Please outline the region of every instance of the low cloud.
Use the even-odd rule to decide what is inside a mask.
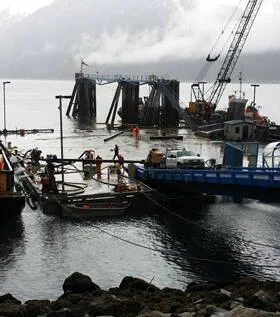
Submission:
[[[64,76],[80,68],[81,56],[90,66],[87,71],[100,71],[114,69],[118,71],[122,66],[124,70],[135,71],[152,71],[156,69],[163,74],[171,71],[175,74],[193,74],[197,69],[197,65],[202,66],[208,53],[213,57],[221,53],[220,61],[224,58],[232,39],[234,28],[249,0],[139,0],[55,0],[53,3],[23,18],[9,18],[7,11],[0,13],[0,36],[1,46],[0,57],[1,63],[0,70],[3,75],[11,73],[15,75],[23,76],[42,74],[42,76],[53,76],[59,71],[59,75]],[[280,12],[280,5],[279,0],[268,0],[263,2],[242,52],[241,57],[250,54],[263,54],[268,51],[280,50],[280,43],[278,37],[280,26],[278,19]]]
[[[164,61],[187,60],[206,57],[211,50],[214,57],[221,52],[225,54],[232,39],[234,28],[245,7],[247,1],[243,2],[243,7],[236,7],[237,1],[226,2],[215,0],[217,1],[211,1],[211,5],[205,5],[205,1],[189,2],[189,6],[183,6],[181,1],[173,1],[173,6],[168,20],[162,28],[156,27],[143,29],[133,33],[126,29],[119,26],[112,32],[103,32],[98,36],[89,33],[83,34],[75,59],[78,64],[80,56],[85,56],[88,62],[96,65],[135,64],[158,63]],[[280,11],[278,0],[270,0],[269,4],[264,1],[261,7],[259,13],[248,37],[243,53],[250,53],[263,52],[272,49],[280,49],[280,43],[277,39],[279,33],[275,30],[279,27],[278,15]],[[233,12],[235,13],[231,21],[229,19]],[[219,39],[216,46],[212,47],[217,39]],[[227,28],[223,28],[227,24]]]

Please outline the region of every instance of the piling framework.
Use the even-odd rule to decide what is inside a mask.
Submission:
[[[76,74],[75,79],[75,84],[72,93],[71,98],[69,102],[67,110],[66,115],[69,116],[72,108],[72,116],[81,119],[79,120],[92,119],[96,119],[97,110],[96,89],[96,83],[89,79],[82,76],[82,74]]]
[[[144,127],[152,127],[169,128],[178,127],[180,119],[185,120],[188,124],[189,119],[185,110],[180,103],[179,98],[179,88],[180,82],[176,80],[171,80],[164,78],[160,78],[154,75],[146,76],[96,75],[88,75],[78,72],[75,76],[75,83],[70,101],[67,110],[66,115],[71,115],[81,120],[96,119],[97,108],[96,85],[103,85],[117,82],[117,86],[105,123],[109,126],[114,126],[117,112],[121,115],[123,126],[136,125]],[[151,87],[150,92],[144,103],[140,108],[139,99],[140,85],[148,85]],[[121,97],[121,108],[118,109]]]

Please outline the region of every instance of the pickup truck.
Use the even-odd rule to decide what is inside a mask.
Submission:
[[[167,149],[166,154],[166,168],[172,168],[199,169],[204,169],[205,167],[205,160],[198,154],[196,154],[192,151],[187,150],[184,148],[182,149]]]

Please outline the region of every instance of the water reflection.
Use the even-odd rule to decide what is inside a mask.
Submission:
[[[161,240],[164,246],[162,253],[168,262],[178,265],[181,269],[182,277],[190,278],[190,272],[195,276],[194,279],[201,280],[231,280],[244,275],[260,276],[260,268],[255,266],[254,263],[258,263],[254,255],[247,254],[246,249],[248,247],[242,239],[242,234],[235,229],[230,231],[228,227],[219,227],[216,222],[211,221],[209,216],[212,212],[212,205],[201,204],[197,206],[191,205],[188,210],[183,216],[188,220],[184,222],[182,217],[177,217],[168,213],[157,218],[158,222],[164,229],[157,233],[158,238]],[[235,204],[227,204],[233,207]],[[228,216],[227,221],[231,221]]]
[[[23,253],[24,249],[24,227],[21,216],[10,219],[1,221],[0,224],[0,272],[4,270],[8,270],[15,263],[16,259],[19,254]]]
[[[96,129],[97,125],[96,126],[96,121],[89,118],[87,119],[79,120],[73,119],[72,123],[74,128],[74,129],[78,129],[83,131],[92,130]]]

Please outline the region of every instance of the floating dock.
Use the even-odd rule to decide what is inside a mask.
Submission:
[[[256,199],[264,201],[280,201],[280,168],[238,168],[193,170],[183,169],[161,169],[145,168],[141,166],[136,166],[135,177],[153,187],[165,192],[196,193],[214,195],[218,195]]]

